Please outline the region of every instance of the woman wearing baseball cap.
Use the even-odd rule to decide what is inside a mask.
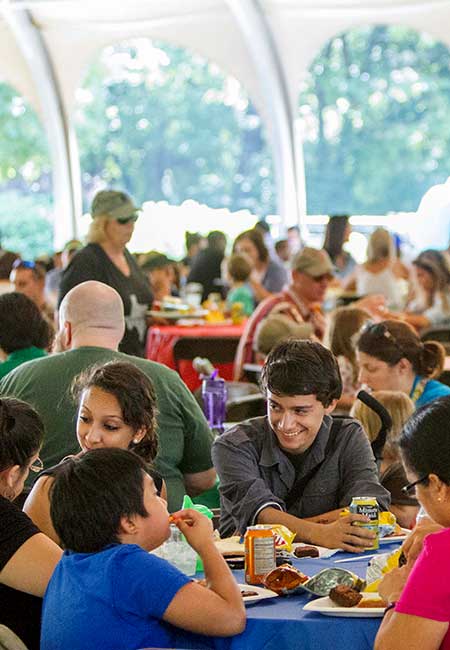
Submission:
[[[146,322],[145,315],[151,304],[153,297],[147,279],[126,247],[132,236],[140,208],[136,207],[130,197],[124,192],[112,190],[102,190],[95,195],[91,208],[92,221],[87,238],[87,245],[77,253],[63,273],[58,303],[59,304],[67,292],[75,286],[87,280],[98,280],[116,289],[122,298],[125,312],[126,330],[120,346],[122,352],[143,357],[146,332]]]

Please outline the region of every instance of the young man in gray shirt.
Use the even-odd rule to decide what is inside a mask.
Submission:
[[[368,439],[358,422],[350,418],[332,418],[331,414],[341,394],[342,386],[338,365],[332,353],[320,344],[312,341],[292,339],[281,343],[269,355],[262,372],[261,381],[268,400],[267,416],[252,419],[237,425],[216,439],[213,448],[213,461],[220,478],[221,506],[221,534],[229,537],[236,529],[242,534],[249,525],[271,523],[283,524],[296,533],[296,540],[359,553],[371,544],[374,533],[352,523],[367,520],[360,515],[340,516],[341,509],[349,505],[353,496],[375,496],[382,510],[388,509],[391,496],[379,483],[375,460]]]

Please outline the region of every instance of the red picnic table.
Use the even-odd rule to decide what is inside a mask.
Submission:
[[[206,324],[202,325],[185,326],[175,325],[152,325],[148,330],[146,346],[146,358],[163,364],[173,369],[177,369],[181,377],[192,392],[201,385],[201,380],[193,367],[191,358],[175,360],[174,351],[175,343],[181,339],[191,339],[196,342],[200,339],[217,339],[217,350],[220,351],[221,341],[233,339],[237,345],[244,328],[244,324],[236,325]],[[233,360],[225,363],[217,363],[211,358],[213,365],[219,369],[220,376],[227,380],[232,380],[233,374]]]

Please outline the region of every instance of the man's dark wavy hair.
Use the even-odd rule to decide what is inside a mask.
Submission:
[[[315,395],[325,408],[329,406],[334,399],[339,399],[342,392],[342,383],[339,368],[335,357],[329,350],[319,343],[308,340],[291,339],[279,343],[269,354],[262,370],[260,384],[264,392],[269,391],[278,396]]]

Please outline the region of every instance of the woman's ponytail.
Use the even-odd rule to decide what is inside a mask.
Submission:
[[[434,378],[440,376],[444,368],[445,358],[446,354],[445,349],[438,341],[427,341],[422,344],[422,350],[418,362],[419,367],[415,368],[416,371],[419,375],[430,378]]]

